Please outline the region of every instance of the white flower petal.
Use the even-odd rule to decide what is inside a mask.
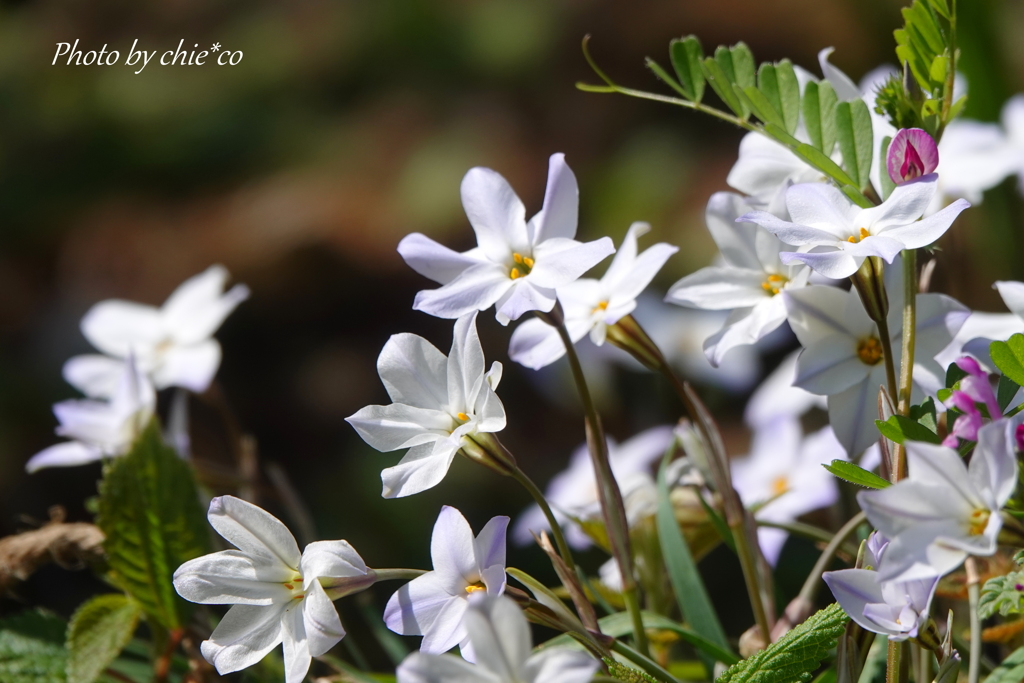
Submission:
[[[431,629],[443,607],[452,600],[463,600],[462,596],[453,596],[446,589],[446,583],[438,573],[432,571],[417,577],[400,588],[391,596],[384,610],[383,619],[389,629],[401,635],[423,635]]]
[[[293,602],[285,610],[282,622],[282,633],[283,655],[286,677],[286,683],[303,683],[312,661],[305,630],[304,616],[304,610],[300,605]]]
[[[565,238],[552,238],[538,244],[534,250],[535,264],[527,279],[539,287],[550,288],[559,288],[577,279],[605,258],[616,251],[610,237],[603,237],[597,240],[583,243]]]
[[[841,392],[828,396],[828,405],[829,421],[837,439],[852,458],[860,454],[879,439],[879,434],[874,422],[878,418],[877,403],[878,392],[883,380],[873,373],[862,381]]]
[[[779,295],[764,300],[755,307],[736,309],[730,314],[721,330],[707,339],[703,347],[705,354],[712,366],[719,367],[728,352],[738,346],[753,344],[780,326],[786,319],[786,310],[784,301]]]
[[[824,76],[832,86],[836,93],[840,101],[847,102],[861,98],[861,92],[857,85],[842,71],[830,64],[829,57],[835,49],[834,47],[829,47],[821,50],[818,54],[819,64]]]
[[[75,356],[66,361],[63,367],[62,374],[67,382],[88,396],[95,398],[108,398],[115,392],[120,378],[124,372],[125,362],[119,359],[97,354]]]
[[[806,183],[792,186],[786,192],[786,204],[793,223],[830,233],[841,240],[856,233],[861,226],[854,224],[862,210],[858,207],[837,188],[832,185],[821,183]],[[780,235],[780,239],[787,240]]]
[[[407,264],[418,273],[443,285],[449,283],[468,268],[480,263],[480,259],[469,253],[456,252],[428,237],[419,233],[412,233],[403,238],[399,244],[397,250]]]
[[[795,263],[801,263],[805,264],[822,276],[832,279],[842,279],[848,277],[856,272],[864,260],[864,256],[855,257],[843,250],[832,251],[814,252],[805,253],[801,252],[782,252],[780,256],[783,263],[789,265]]]
[[[483,351],[476,328],[476,311],[458,319],[454,325],[452,346],[447,361],[447,382],[448,394],[446,403],[451,411],[468,412],[475,406],[478,394],[483,386],[486,367]]]
[[[1004,303],[1009,310],[1020,318],[1024,318],[1024,283],[1015,281],[995,281],[994,286],[998,291]]]
[[[384,452],[422,445],[446,438],[455,425],[451,416],[446,412],[434,409],[418,408],[398,403],[393,403],[386,406],[366,406],[345,420],[356,430],[366,443],[377,450]]]
[[[133,351],[140,352],[155,346],[167,337],[160,311],[153,307],[122,300],[106,300],[95,305],[86,313],[81,322],[82,333],[92,345],[103,353],[121,358],[127,357]]]
[[[70,441],[51,446],[34,455],[26,464],[26,472],[33,473],[44,468],[76,466],[100,460],[103,456],[102,451],[96,447],[88,446],[76,441]]]
[[[1019,414],[1013,418],[1000,420],[983,426],[978,433],[978,444],[968,466],[969,475],[975,487],[981,490],[989,492],[991,499],[985,502],[1001,507],[1010,497],[1015,489],[1018,476],[1016,455],[1016,431],[1024,421],[1024,414]]]
[[[544,288],[537,286],[527,277],[515,281],[512,287],[505,292],[495,305],[496,311],[496,319],[503,325],[507,325],[509,321],[517,320],[524,314],[531,311],[549,312],[557,302],[555,289]]]
[[[877,235],[892,227],[904,226],[920,218],[931,201],[937,189],[938,176],[932,173],[898,185],[892,191],[890,195],[881,205],[863,210],[858,218],[858,223],[869,229],[871,233]]]
[[[419,648],[423,653],[440,654],[450,650],[466,638],[467,630],[464,620],[469,605],[466,598],[461,597],[450,599],[441,605],[432,624],[425,632]]]
[[[727,264],[734,267],[750,270],[759,270],[762,265],[755,248],[755,235],[760,232],[756,224],[736,220],[741,216],[751,212],[752,208],[745,198],[735,193],[727,192],[716,192],[710,196],[705,212],[705,223]],[[755,137],[764,137],[756,134]]]
[[[938,240],[948,229],[960,213],[971,205],[965,200],[959,199],[942,210],[926,218],[903,226],[893,227],[885,230],[882,235],[898,240],[908,249],[922,248]]]
[[[528,368],[537,370],[554,362],[565,354],[565,347],[556,329],[538,318],[531,318],[520,323],[513,332],[510,339],[509,355],[512,360]],[[576,321],[575,332],[578,336],[574,340],[581,339],[590,327],[589,323]]]
[[[397,498],[415,494],[436,486],[445,476],[457,451],[455,448],[447,448],[438,452],[433,444],[428,443],[411,448],[397,465],[383,470],[381,476],[383,485],[382,496],[386,498]]]
[[[152,374],[153,383],[158,390],[173,386],[182,387],[201,394],[208,388],[214,377],[220,364],[222,354],[220,344],[213,339],[206,340],[186,345],[182,344],[172,346],[162,356],[162,361]]]
[[[232,549],[205,555],[186,562],[175,571],[173,579],[174,586],[179,595],[189,601],[202,604],[220,604],[271,605],[277,603],[287,603],[291,598],[291,591],[285,588],[282,581],[293,577],[282,573],[276,565],[256,561],[247,554]]]
[[[406,657],[396,671],[398,683],[504,683],[500,679],[459,657],[448,655],[439,656],[414,652]]]
[[[587,653],[563,648],[550,648],[531,656],[527,661],[525,669],[526,679],[532,683],[588,683],[592,678],[599,667],[599,662]]]
[[[425,339],[417,335],[406,333],[391,336],[378,357],[377,368],[380,378],[393,402],[425,409],[437,409],[448,402],[447,373],[447,359],[438,349]]]
[[[501,175],[491,169],[476,167],[467,172],[461,184],[461,194],[463,206],[476,235],[478,245],[491,261],[502,262],[510,259],[512,249],[525,249],[528,243],[525,218],[525,208],[513,189]]]
[[[831,230],[812,227],[802,224],[783,220],[765,211],[754,211],[742,216],[738,220],[755,223],[774,235],[783,243],[794,246],[813,245],[833,245],[842,238]],[[796,188],[806,186],[794,186],[790,191]]]
[[[509,278],[509,273],[504,266],[493,263],[481,263],[465,270],[454,279],[441,287],[433,290],[422,290],[416,294],[413,308],[440,318],[458,318],[471,312],[485,310],[499,300],[516,281]]]
[[[449,593],[455,595],[464,590],[465,586],[478,580],[476,574],[478,570],[473,532],[468,522],[458,510],[449,506],[444,506],[436,520],[431,539],[431,555],[434,572],[446,582]]]
[[[250,293],[245,285],[237,285],[227,292],[223,291],[229,273],[223,266],[215,265],[203,272],[186,280],[174,291],[161,308],[164,327],[176,343],[184,345],[196,344],[210,338],[239,303],[247,299]]]
[[[220,622],[209,639],[201,643],[201,652],[208,662],[214,665],[220,675],[224,675],[252,666],[261,660],[282,641],[282,618],[286,605],[276,604],[271,606],[234,605]]]
[[[761,286],[766,282],[764,271],[741,270],[736,268],[711,266],[702,269],[685,277],[673,285],[666,296],[667,301],[681,305],[708,310],[729,310],[737,308],[757,306],[772,295]]]
[[[282,580],[289,578],[287,570],[296,570],[299,566],[301,555],[293,535],[280,520],[257,506],[232,496],[220,496],[211,500],[208,516],[210,524],[223,538],[258,562],[262,561],[279,567],[282,573]]]
[[[579,193],[576,177],[564,160],[564,154],[556,153],[550,157],[547,184],[542,210],[531,222],[536,226],[534,234],[530,236],[530,242],[535,245],[551,238],[574,238],[577,229]]]
[[[862,381],[870,374],[872,366],[867,365],[857,356],[856,342],[850,336],[838,333],[817,341],[804,349],[798,359],[795,385],[810,392],[821,395],[829,395],[841,392]]]
[[[891,630],[883,629],[874,621],[864,616],[864,609],[870,604],[885,603],[878,572],[861,569],[846,569],[837,571],[825,572],[822,577],[843,609],[850,618],[864,629],[877,633],[894,634]]]
[[[523,680],[525,664],[532,650],[530,631],[525,617],[516,604],[508,598],[481,595],[472,600],[464,619],[465,628],[470,635],[478,665],[492,672],[504,680],[514,681]]]
[[[334,605],[325,592],[322,586],[317,582],[307,591],[303,603],[302,615],[309,654],[313,656],[320,656],[324,654],[337,644],[346,634]]]
[[[506,516],[497,516],[490,519],[474,540],[474,551],[477,567],[482,570],[497,565],[501,567],[501,572],[503,577],[506,558],[506,535],[510,518]]]
[[[367,568],[364,561],[355,549],[346,540],[336,540],[332,541],[319,541],[308,544],[302,552],[299,568],[304,580],[304,589],[308,590],[320,578],[339,578],[361,576],[367,574]]]

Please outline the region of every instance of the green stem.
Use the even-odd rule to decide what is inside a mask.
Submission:
[[[965,563],[970,612],[969,617],[971,637],[970,642],[969,683],[979,683],[982,653],[982,644],[981,621],[978,609],[980,597],[980,578],[974,557],[968,557]]]
[[[546,517],[560,555],[567,566],[571,571],[576,572],[576,566],[570,549],[564,537],[559,521],[555,516],[542,492],[532,480],[519,468],[515,466],[510,475],[525,488],[534,499]]]
[[[613,554],[619,565],[623,586],[622,593],[631,617],[636,648],[645,655],[649,652],[646,636],[643,626],[633,569],[628,526],[621,492],[610,466],[607,448],[607,442],[599,415],[592,400],[581,365],[572,340],[564,323],[564,315],[558,303],[554,309],[543,317],[548,324],[553,324],[564,344],[576,386],[584,408],[587,431],[587,441],[598,484],[597,488]]]
[[[377,582],[393,580],[412,580],[428,572],[426,570],[401,568],[387,568],[383,569],[373,569]]]
[[[902,331],[902,350],[899,383],[898,405],[897,409],[900,415],[905,416],[909,415],[912,393],[913,371],[915,356],[916,326],[916,303],[918,286],[917,269],[917,251],[913,249],[903,250],[903,289],[904,297]]]
[[[907,683],[908,663],[903,655],[903,647],[904,643],[890,640],[888,643],[887,658],[886,683]]]
[[[828,543],[804,583],[799,595],[808,603],[813,603],[821,582],[821,576],[828,567],[836,552],[845,540],[854,533],[859,526],[866,520],[865,512],[861,511],[847,522]]]
[[[645,672],[656,679],[668,683],[678,683],[678,680],[669,672],[647,656],[634,650],[618,640],[611,644],[611,649],[637,665]]]
[[[809,540],[827,544],[834,538],[834,534],[818,527],[802,522],[778,522],[754,518],[756,523],[760,527],[774,528],[783,530],[793,535],[801,537]]]

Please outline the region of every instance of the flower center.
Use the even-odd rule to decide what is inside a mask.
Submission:
[[[514,280],[530,274],[535,263],[534,259],[529,257],[525,257],[516,251],[512,256],[514,264],[509,273],[510,278]]]
[[[969,535],[974,536],[978,536],[983,535],[987,526],[991,515],[991,511],[987,509],[976,509],[970,514],[969,525]]]
[[[857,243],[870,236],[869,231],[865,228],[861,227],[859,230],[859,236],[851,236],[846,240],[851,243]]]
[[[875,337],[869,337],[862,340],[858,343],[856,353],[860,360],[867,365],[875,365],[879,363],[883,356],[882,346],[879,340]]]
[[[769,274],[762,284],[762,288],[772,296],[776,295],[785,287],[789,280],[784,276],[776,274]]]
[[[784,475],[783,475],[776,478],[772,483],[772,492],[775,497],[786,493],[789,489],[789,485],[788,478]]]
[[[905,152],[905,157],[900,169],[900,176],[905,181],[909,181],[924,175],[925,169],[925,165],[917,151],[913,145],[908,143]]]
[[[470,418],[467,414],[463,412],[459,412],[456,416],[457,419],[463,422],[467,422]]]
[[[480,582],[475,583],[466,586],[465,590],[467,594],[471,594],[477,592],[486,591],[486,587]]]
[[[292,595],[292,600],[301,600],[306,596],[303,587],[303,577],[299,574],[296,573],[292,578],[284,582],[283,585]]]
[[[608,307],[608,301],[602,301],[596,305],[592,310],[592,314],[597,314],[595,313],[606,311]]]

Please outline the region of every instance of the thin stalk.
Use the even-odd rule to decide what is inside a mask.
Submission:
[[[822,552],[813,568],[802,586],[799,596],[808,603],[813,603],[818,589],[821,583],[821,576],[831,562],[836,552],[842,544],[866,519],[865,513],[861,511],[847,522],[834,536]]]
[[[754,518],[756,523],[760,527],[774,528],[783,530],[793,535],[809,540],[827,544],[833,540],[835,534],[810,524],[799,522],[779,522]]]
[[[412,580],[426,573],[426,570],[402,568],[387,568],[374,570],[376,582],[394,580]]]
[[[576,566],[570,549],[564,537],[559,520],[555,516],[542,492],[532,480],[520,469],[520,468],[514,467],[510,475],[521,484],[534,499],[546,517],[560,555],[570,570],[576,572]]]
[[[980,676],[982,652],[982,644],[981,621],[978,609],[980,597],[980,577],[974,557],[968,557],[965,564],[969,602],[971,639],[970,640],[969,683],[978,683]]]
[[[907,416],[910,408],[915,350],[916,324],[916,303],[918,282],[917,273],[917,250],[913,249],[903,250],[903,283],[904,295],[902,337],[902,350],[899,383],[898,405],[897,409],[900,415]]]
[[[669,672],[647,656],[630,648],[620,641],[616,639],[611,645],[612,650],[628,659],[649,675],[665,683],[678,683],[678,680]]]
[[[554,326],[563,342],[580,398],[584,408],[589,450],[598,483],[598,493],[614,556],[619,565],[623,586],[622,594],[631,618],[635,644],[640,653],[646,656],[649,651],[642,620],[633,569],[628,526],[621,492],[610,466],[606,439],[600,417],[596,410],[573,342],[565,326],[563,313],[556,303],[556,308],[544,319]]]
[[[890,640],[888,644],[887,658],[886,683],[907,683],[908,675],[908,663],[903,655],[903,643]]]

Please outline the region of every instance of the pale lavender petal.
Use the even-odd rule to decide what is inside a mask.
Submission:
[[[534,235],[530,235],[530,242],[535,245],[551,238],[574,238],[577,230],[579,193],[576,177],[565,161],[564,154],[557,153],[550,156],[547,185],[542,210],[531,222],[536,226]]]
[[[416,295],[413,308],[441,318],[458,318],[471,312],[485,310],[499,300],[514,283],[504,266],[494,263],[481,263],[465,270],[450,282],[437,289],[420,291]]]
[[[480,259],[473,255],[456,252],[419,233],[412,233],[403,238],[399,244],[397,250],[407,264],[418,273],[443,285],[449,283],[465,270],[480,263]]]

